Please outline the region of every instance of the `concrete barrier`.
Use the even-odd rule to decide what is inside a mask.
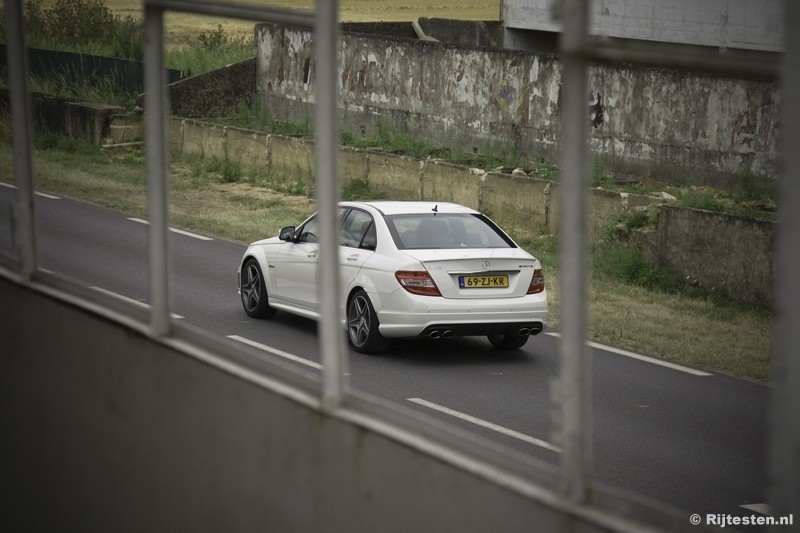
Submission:
[[[308,183],[309,187],[313,185],[314,167],[314,143],[307,139],[288,137],[277,135],[269,135],[269,149],[270,165],[269,169],[270,179],[288,185],[298,182]]]
[[[473,172],[461,165],[457,165],[439,160],[427,160],[423,162],[420,200],[433,200],[450,201],[471,207],[480,210],[481,202],[483,171]]]
[[[656,232],[649,236],[651,244],[642,248],[648,252],[650,262],[661,266],[689,282],[740,301],[755,303],[764,306],[773,306],[774,261],[773,254],[776,229],[776,222],[674,206],[663,206],[659,213]]]
[[[388,198],[399,199],[421,199],[421,181],[420,176],[424,163],[419,160],[409,157],[390,154],[383,152],[369,151],[369,169],[367,181],[371,189],[386,194]]]
[[[544,234],[552,233],[554,226],[549,216],[550,207],[555,200],[548,192],[552,187],[550,182],[534,179],[524,176],[518,176],[496,173],[488,173],[482,181],[481,200],[481,210],[485,212],[508,231],[520,238],[530,238]]]

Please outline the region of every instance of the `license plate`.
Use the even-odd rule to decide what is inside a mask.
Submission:
[[[474,275],[472,276],[459,276],[459,287],[468,289],[477,288],[507,288],[509,285],[508,275]]]

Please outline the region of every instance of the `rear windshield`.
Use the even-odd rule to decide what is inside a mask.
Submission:
[[[423,213],[425,214],[392,215],[384,217],[398,249],[446,249],[469,248],[512,248],[516,246],[496,225],[483,215],[475,214]]]

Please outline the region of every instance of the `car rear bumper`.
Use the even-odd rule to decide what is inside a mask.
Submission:
[[[522,329],[528,329],[530,334],[540,333],[547,325],[548,312],[546,292],[519,298],[510,298],[505,300],[455,299],[412,295],[403,291],[398,291],[389,295],[380,295],[377,306],[380,324],[379,330],[383,336],[391,338],[436,334],[438,332],[445,336],[467,336],[517,333]]]

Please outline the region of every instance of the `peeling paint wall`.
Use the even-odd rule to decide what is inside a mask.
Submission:
[[[370,135],[380,127],[416,136],[430,143],[466,153],[488,151],[556,161],[560,131],[560,61],[553,55],[461,46],[374,35],[346,33],[342,36],[339,59],[342,130],[355,135]],[[774,182],[779,166],[779,91],[776,83],[665,69],[594,65],[589,74],[591,92],[587,97],[587,119],[592,124],[590,146],[607,170],[677,182],[734,188],[739,174],[746,171]],[[312,122],[314,97],[312,33],[266,24],[257,26],[257,89],[260,100],[277,119]]]
[[[649,261],[666,269],[681,279],[733,299],[766,307],[772,307],[774,292],[774,243],[776,235],[776,222],[674,206],[663,206],[659,212],[657,230],[644,238],[640,245]]]

